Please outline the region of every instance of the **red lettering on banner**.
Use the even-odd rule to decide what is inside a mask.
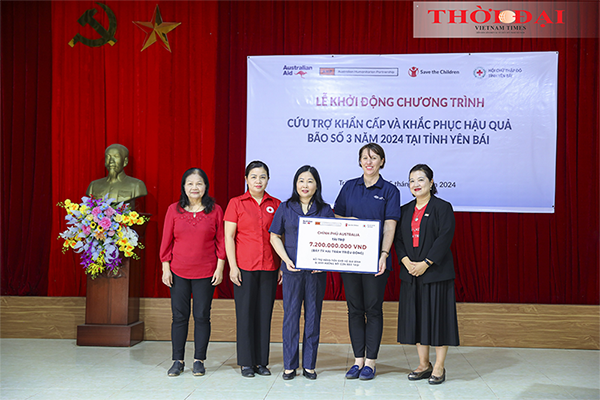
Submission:
[[[434,12],[434,23],[440,24],[440,12],[445,14],[447,12],[444,10],[428,10],[428,14],[432,12]]]
[[[468,23],[467,22],[467,10],[448,10],[449,12],[449,23],[452,24],[456,23],[455,21],[458,16],[454,13],[457,11],[461,12],[460,13],[460,22],[458,23],[464,24]]]

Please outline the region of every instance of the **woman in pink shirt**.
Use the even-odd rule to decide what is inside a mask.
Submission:
[[[195,353],[192,373],[196,376],[204,375],[205,371],[204,362],[211,331],[210,320],[210,310],[215,286],[221,283],[226,255],[224,243],[223,211],[208,194],[209,182],[205,172],[198,168],[191,168],[184,173],[181,184],[181,196],[179,202],[170,205],[166,214],[160,252],[163,272],[161,281],[170,288],[173,318],[171,331],[172,343],[172,358],[174,362],[168,372],[168,376],[179,376],[184,370],[184,353],[188,330],[188,323],[190,315],[190,299],[193,294],[193,313],[195,324],[194,338]]]

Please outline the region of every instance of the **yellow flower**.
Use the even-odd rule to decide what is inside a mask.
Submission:
[[[124,253],[125,257],[131,257],[133,254],[133,252],[129,251],[125,251]]]
[[[72,203],[71,203],[70,199],[66,199],[64,202],[65,207],[69,207]]]
[[[139,216],[140,215],[136,212],[134,211],[130,213],[129,212],[129,217],[133,219],[137,219]]]
[[[70,203],[72,204],[68,207],[73,211],[77,211],[79,209],[79,205],[76,203]]]
[[[83,213],[86,213],[84,212],[88,211],[88,207],[84,204],[83,204],[79,207],[79,211]]]
[[[114,216],[114,220],[117,222],[121,222],[122,220],[122,215],[120,214],[115,214]]]
[[[130,244],[127,244],[126,247],[126,251],[131,251],[135,248]]]
[[[145,219],[141,218],[137,220],[137,224],[139,225],[143,225],[145,221],[143,220]]]
[[[125,214],[122,218],[123,223],[128,224],[126,225],[131,225],[131,219],[126,215]]]
[[[65,240],[63,244],[64,249],[65,248],[68,248],[70,245],[68,240]]]
[[[92,275],[96,275],[102,272],[103,272],[104,268],[102,265],[95,263],[88,265],[88,273]]]
[[[86,219],[89,221],[93,221],[93,216],[94,215],[90,214],[86,216]]]
[[[69,244],[71,248],[74,248],[75,244],[76,246],[76,241],[72,239],[72,240],[69,241]]]
[[[91,222],[90,224],[90,228],[93,229],[95,229],[97,225],[95,222]]]

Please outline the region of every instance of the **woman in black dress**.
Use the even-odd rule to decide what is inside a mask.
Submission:
[[[439,384],[445,381],[446,373],[444,365],[448,346],[459,346],[459,338],[454,287],[455,274],[452,254],[450,248],[454,233],[455,221],[451,204],[435,196],[437,191],[433,178],[433,172],[426,164],[418,164],[411,169],[409,177],[409,187],[415,199],[402,207],[401,213],[402,217],[395,236],[395,247],[401,267],[400,276],[402,281],[400,291],[398,325],[398,342],[405,344],[416,344],[420,362],[419,366],[407,376],[409,380],[429,379],[429,384]],[[429,360],[429,346],[435,346],[436,358],[434,367]]]

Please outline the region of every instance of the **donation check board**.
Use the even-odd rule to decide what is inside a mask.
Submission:
[[[367,273],[377,274],[378,270],[379,250],[380,221],[351,219],[299,217],[299,223],[297,253],[296,268],[301,269],[344,272]]]

